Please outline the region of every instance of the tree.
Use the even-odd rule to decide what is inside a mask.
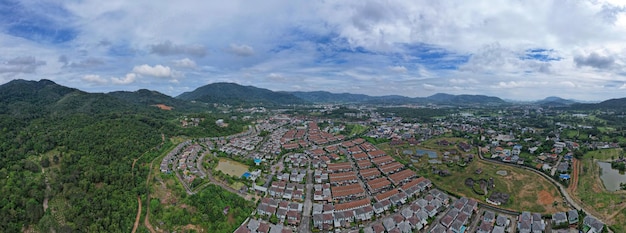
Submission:
[[[50,162],[48,158],[46,157],[45,157],[41,159],[40,164],[43,168],[46,168],[50,166]]]
[[[278,216],[277,218],[276,214],[272,214],[269,220],[272,224],[277,224],[278,222]]]

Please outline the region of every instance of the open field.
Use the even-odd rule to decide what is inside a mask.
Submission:
[[[424,172],[423,175],[431,180],[439,187],[444,190],[480,200],[481,202],[485,203],[486,196],[479,195],[474,192],[464,184],[465,178],[471,178],[475,180],[494,178],[495,188],[488,193],[497,192],[507,193],[511,195],[508,203],[500,206],[504,208],[519,211],[528,211],[549,214],[560,211],[565,211],[569,208],[563,205],[563,199],[557,189],[546,179],[532,172],[518,168],[501,165],[496,165],[484,162],[485,161],[476,160],[464,168],[454,165],[448,168],[451,171],[452,175],[445,177],[441,177],[430,172]],[[496,174],[497,171],[506,171],[507,175],[503,176]],[[476,169],[482,169],[482,174],[476,174]],[[439,165],[442,169],[446,169],[448,165]]]
[[[591,159],[590,153],[594,153],[594,159],[600,157],[604,158],[608,156],[610,160],[610,154],[617,153],[619,150],[602,150],[603,153],[596,153],[599,151],[593,151],[586,154],[584,159],[580,161],[579,179],[576,190],[572,193],[574,198],[578,199],[585,209],[590,209],[593,214],[597,215],[614,228],[616,232],[626,232],[626,207],[626,191],[609,192],[604,188],[601,180],[599,167],[595,161]]]
[[[231,160],[223,158],[219,158],[219,164],[217,165],[216,170],[218,170],[224,173],[225,174],[235,177],[241,177],[244,173],[248,171],[249,167],[241,163]]]
[[[618,158],[622,153],[622,149],[620,148],[615,148],[613,149],[604,149],[591,151],[587,152],[584,156],[585,159],[593,159],[603,161],[607,161]]]
[[[504,165],[497,165],[485,162],[477,158],[464,167],[454,164],[450,164],[432,165],[427,163],[429,157],[425,156],[412,165],[417,169],[419,174],[432,180],[434,184],[440,188],[449,192],[476,199],[483,203],[486,203],[486,199],[490,193],[495,192],[507,193],[511,195],[508,203],[500,207],[517,211],[528,211],[549,214],[560,211],[566,211],[570,208],[563,204],[563,199],[555,186],[546,179],[535,173],[522,169]],[[440,138],[427,141],[418,146],[410,146],[406,145],[397,147],[386,144],[379,145],[379,148],[383,149],[401,159],[410,161],[409,157],[401,155],[403,150],[427,149],[437,151],[441,157],[442,151],[447,151],[458,148],[452,143],[448,146],[443,146],[436,143],[443,140],[450,142],[466,141],[466,139],[449,137],[451,138]],[[496,187],[485,196],[474,193],[471,188],[465,185],[465,179],[470,178],[476,180],[493,178]],[[442,177],[432,172],[433,167],[440,170],[448,170],[451,174],[450,176]],[[506,171],[507,175],[503,176],[496,174],[497,171]],[[475,172],[479,169],[483,170],[479,175]],[[476,154],[475,147],[470,153]]]

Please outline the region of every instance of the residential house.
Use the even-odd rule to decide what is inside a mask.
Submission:
[[[372,225],[373,232],[376,233],[384,233],[385,231],[385,227],[380,223],[376,223]]]
[[[385,228],[386,231],[389,231],[395,228],[396,227],[396,223],[395,222],[391,217],[386,217],[388,218],[383,219],[382,223]]]
[[[433,217],[437,214],[437,210],[434,206],[430,205],[428,205],[424,208],[428,214],[429,217]]]
[[[492,226],[496,219],[495,217],[495,213],[493,211],[487,210],[483,216],[483,222],[487,222],[491,224]]]
[[[259,228],[257,230],[258,233],[270,233],[270,226],[267,222],[261,221],[259,225]]]
[[[463,223],[461,221],[457,220],[455,220],[452,224],[449,229],[450,230],[455,233],[460,233],[464,232],[465,227]]]
[[[495,222],[496,226],[500,226],[505,228],[509,226],[510,222],[510,221],[507,216],[502,215],[498,215]]]
[[[368,205],[368,206],[358,208],[354,210],[355,216],[356,219],[362,221],[369,221],[373,217],[374,213],[373,207]]]
[[[396,229],[397,229],[402,233],[410,233],[412,232],[412,228],[410,223],[406,221],[403,221],[398,224]]]
[[[427,224],[427,222],[424,218],[424,220],[422,220],[416,216],[411,216],[413,217],[409,217],[407,220],[411,225],[413,229],[420,230]]]
[[[429,232],[430,233],[447,233],[447,228],[440,224],[438,224],[434,226]]]
[[[301,219],[301,213],[296,210],[289,210],[287,213],[287,220],[288,224],[293,225],[297,225],[300,223]]]
[[[589,228],[589,230],[585,233],[598,233],[602,232],[603,228],[604,228],[604,224],[595,218],[591,216],[587,215],[588,216],[585,216],[583,220],[584,228]]]
[[[286,209],[279,208],[276,212],[276,216],[278,217],[279,222],[283,222],[284,220],[287,216],[287,214],[288,210]]]
[[[480,225],[476,233],[491,233],[491,232],[493,229],[492,223],[483,221]]]
[[[557,212],[553,214],[552,215],[552,220],[555,226],[556,224],[556,226],[568,224],[568,220],[566,215],[565,212]]]
[[[501,226],[494,226],[493,231],[492,229],[491,233],[505,233],[505,227]]]
[[[449,228],[452,224],[454,222],[454,218],[449,215],[444,216],[440,221],[440,225],[441,224],[447,228]]]
[[[332,213],[325,213],[323,214],[315,214],[312,216],[313,222],[314,227],[320,229],[320,230],[325,229],[330,229],[330,227],[333,223],[333,217]]]
[[[575,224],[579,222],[579,218],[578,211],[576,210],[569,210],[567,213],[568,219],[568,223],[571,224]]]

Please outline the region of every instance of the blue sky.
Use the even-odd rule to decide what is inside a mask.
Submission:
[[[0,84],[15,79],[50,79],[60,84],[92,92],[106,92],[120,90],[152,89],[173,96],[213,82],[232,82],[280,91],[312,91],[319,90],[377,95],[428,96],[437,93],[489,95],[518,100],[534,100],[552,96],[585,100],[599,100],[626,97],[626,8],[624,2],[603,0],[557,1],[536,0],[522,1],[400,1],[340,0],[302,1],[273,0],[259,1],[208,1],[192,0],[176,1],[112,0],[108,1],[8,0],[0,2]]]

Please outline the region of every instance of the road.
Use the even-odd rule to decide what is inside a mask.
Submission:
[[[298,232],[301,233],[310,233],[311,231],[310,226],[312,207],[312,203],[313,175],[313,171],[309,169],[307,171],[306,192],[304,204],[303,211],[302,219],[298,228]]]
[[[546,174],[535,169],[529,167],[513,164],[506,163],[499,161],[487,159],[483,157],[480,149],[478,149],[480,159],[486,162],[503,165],[516,167],[528,170],[540,175],[549,180],[552,184],[556,186],[561,194],[565,199],[571,207],[577,210],[581,210],[588,215],[601,220],[603,219],[598,218],[599,214],[593,211],[583,209],[582,206],[571,197],[564,186]],[[609,228],[609,232],[613,232],[610,230]]]
[[[559,156],[559,158],[557,162],[556,161],[556,166],[552,168],[551,172],[551,176],[554,176],[557,170],[559,164],[561,163],[563,156]]]

